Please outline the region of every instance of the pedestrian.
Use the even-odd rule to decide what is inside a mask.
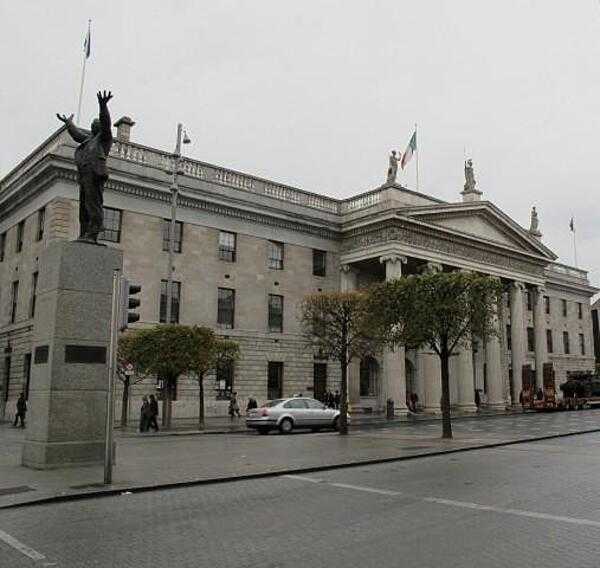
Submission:
[[[229,403],[229,407],[228,411],[231,421],[233,421],[234,416],[240,417],[240,410],[239,405],[237,399],[237,392],[233,392]]]
[[[334,396],[334,403],[335,409],[339,409],[340,407],[341,396],[338,390],[336,389]]]
[[[143,433],[148,430],[148,423],[149,419],[150,407],[148,397],[144,395],[142,399],[142,405],[140,411],[140,418],[139,431]]]
[[[330,408],[334,409],[335,407],[335,398],[334,393],[330,390],[328,391],[327,406]]]
[[[419,398],[417,393],[415,392],[411,395],[413,408],[413,412],[417,412],[418,408]]]
[[[475,389],[475,392],[474,401],[477,408],[478,409],[480,408],[481,404],[481,400],[480,391],[479,389]]]
[[[247,406],[246,408],[246,412],[247,414],[249,410],[256,409],[258,406],[256,399],[253,398],[253,396],[250,396],[248,400]]]
[[[13,425],[15,427],[17,427],[20,418],[21,428],[25,428],[25,417],[27,410],[27,405],[24,393],[20,393],[19,397],[16,404],[16,412],[15,419]]]
[[[159,411],[158,403],[154,394],[149,394],[149,406],[148,413],[149,419],[147,425],[148,430],[151,426],[156,433],[159,429],[157,419]]]

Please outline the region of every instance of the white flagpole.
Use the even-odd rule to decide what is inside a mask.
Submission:
[[[576,246],[576,230],[575,225],[574,218],[573,215],[571,219],[572,221],[572,226],[573,242],[574,262],[575,267],[578,267],[577,249]]]
[[[87,47],[85,47],[83,55],[83,62],[79,94],[77,115],[76,118],[76,124],[79,125],[81,112],[82,100],[84,86],[85,76],[87,58]],[[88,22],[88,33],[86,37],[86,42],[89,41],[90,36],[91,18]]]
[[[416,150],[416,190],[419,191],[419,140],[417,134],[417,123],[415,123],[415,128]]]

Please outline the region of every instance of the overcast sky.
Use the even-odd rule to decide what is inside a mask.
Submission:
[[[600,135],[600,2],[596,0],[371,0],[224,0],[196,1],[0,0],[0,79],[0,123],[4,126],[0,151],[0,176],[5,174],[58,126],[55,112],[76,113],[84,39],[88,18],[92,18],[92,55],[88,61],[82,121],[86,126],[97,111],[94,92],[109,87],[116,97],[110,102],[113,120],[126,113],[136,121],[132,140],[171,151],[178,120],[185,124],[194,143],[184,149],[189,156],[338,198],[375,188],[385,180],[389,149],[404,151],[416,121],[419,125],[420,191],[448,201],[458,201],[463,183],[463,152],[473,158],[476,178],[483,195],[527,228],[531,205],[537,205],[544,242],[567,264],[573,264],[572,238],[567,223],[575,215],[579,263],[600,286],[600,201],[598,194]],[[415,161],[398,178],[408,188],[415,188]]]

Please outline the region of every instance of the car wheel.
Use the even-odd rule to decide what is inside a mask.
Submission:
[[[261,428],[257,430],[260,435],[267,435],[269,433],[269,429],[267,428]]]
[[[288,418],[284,418],[281,422],[279,426],[280,431],[284,434],[288,434],[292,432],[293,428],[293,424],[292,420]]]
[[[332,425],[334,430],[337,431],[339,431],[339,417],[336,417],[334,420]]]

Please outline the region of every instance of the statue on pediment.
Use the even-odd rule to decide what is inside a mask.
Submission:
[[[475,190],[476,182],[474,176],[472,159],[467,159],[464,166],[465,177],[464,192],[474,192]]]
[[[538,235],[540,234],[539,227],[539,220],[537,211],[535,206],[533,206],[531,212],[530,227],[529,232],[534,235]]]
[[[401,160],[401,153],[394,150],[392,150],[389,159],[389,165],[387,175],[387,184],[395,183],[396,181],[398,166],[398,164]]]

